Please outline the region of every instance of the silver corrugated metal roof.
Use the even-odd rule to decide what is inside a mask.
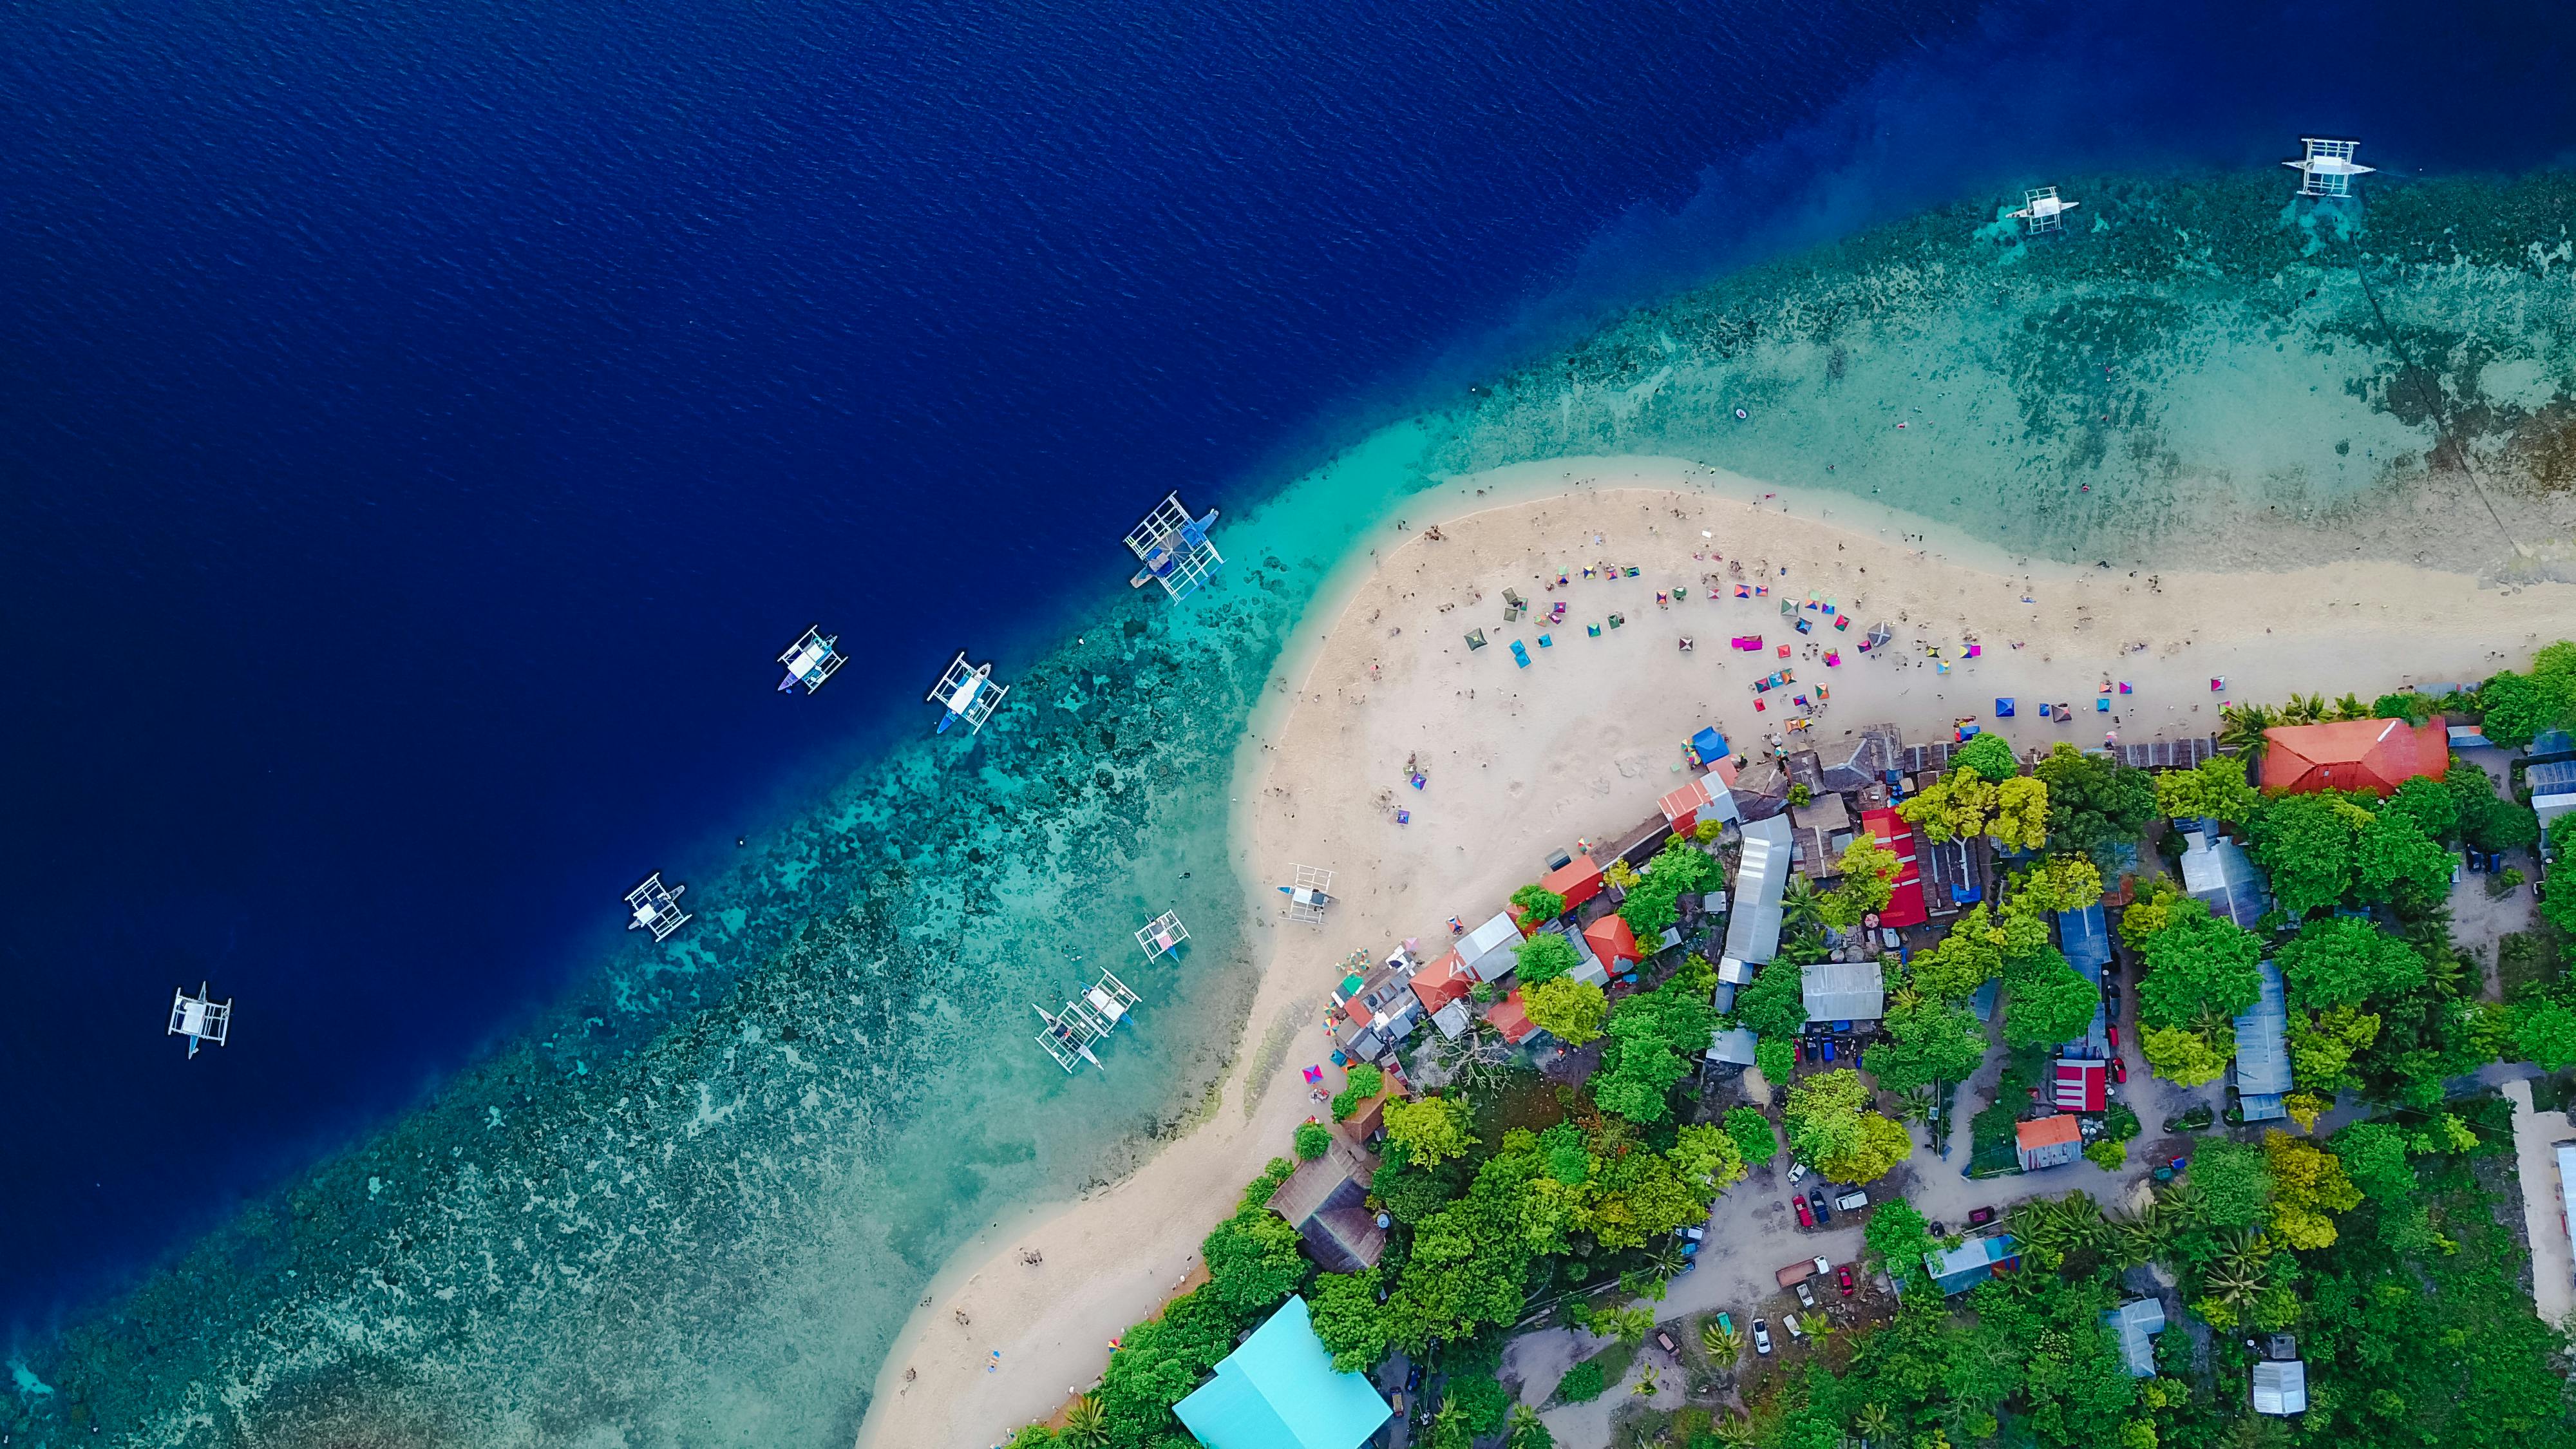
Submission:
[[[2251,1394],[2253,1409],[2259,1414],[2286,1416],[2304,1412],[2308,1406],[2303,1362],[2297,1360],[2281,1361],[2266,1360],[2253,1366]]]
[[[2273,962],[2266,960],[2258,965],[2262,986],[2257,1003],[2235,1021],[2237,1087],[2241,1096],[2280,1094],[2292,1090],[2292,1074],[2286,1046],[2286,1008],[2282,976]]]
[[[2185,893],[2208,904],[2215,914],[2249,929],[2268,907],[2267,882],[2241,847],[2229,838],[2196,832],[2185,833],[2186,847],[2180,861]]]
[[[1734,887],[1734,908],[1729,920],[1724,954],[1751,965],[1767,963],[1777,954],[1782,922],[1781,895],[1791,868],[1790,851],[1792,828],[1785,818],[1775,817],[1743,826],[1743,853]]]
[[[2102,1316],[2103,1323],[2117,1333],[2123,1357],[2133,1377],[2152,1377],[2156,1372],[2152,1336],[2166,1328],[2166,1320],[2160,1301],[2150,1298],[2129,1301]]]
[[[1880,963],[1873,961],[1862,963],[1817,963],[1803,967],[1802,990],[1809,1020],[1877,1020],[1884,1015],[1884,983]]]

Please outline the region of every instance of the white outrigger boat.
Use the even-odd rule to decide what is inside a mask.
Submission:
[[[1065,1072],[1073,1073],[1079,1060],[1105,1070],[1091,1047],[1106,1038],[1141,999],[1111,972],[1104,970],[1098,982],[1066,1002],[1060,1012],[1052,1013],[1041,1007],[1033,1007],[1045,1025],[1036,1039]]]
[[[992,682],[992,663],[969,667],[963,650],[956,655],[925,700],[941,704],[946,713],[935,732],[943,733],[953,724],[964,722],[971,733],[979,732],[1000,704],[1010,687]]]
[[[846,657],[837,652],[837,636],[821,636],[818,625],[811,627],[777,659],[787,672],[777,686],[778,692],[790,692],[800,682],[810,695],[846,662]]]
[[[2360,165],[2354,160],[2358,141],[2325,138],[2303,137],[2304,152],[2303,158],[2283,162],[2283,166],[2303,172],[2299,195],[2350,197],[2353,178],[2374,172],[2376,168]]]
[[[2025,206],[2008,214],[2013,218],[2025,221],[2028,234],[2038,235],[2060,230],[2064,213],[2080,206],[2080,202],[2061,198],[2053,185],[2025,191]]]
[[[188,1038],[187,1056],[192,1060],[202,1044],[209,1041],[220,1047],[227,1044],[233,1001],[230,997],[218,1002],[210,997],[210,983],[201,983],[200,993],[192,997],[181,988],[174,989],[174,1000],[167,1033]]]
[[[1212,507],[1203,517],[1193,517],[1174,490],[1126,536],[1125,544],[1144,566],[1130,579],[1131,589],[1159,581],[1173,601],[1183,600],[1200,587],[1224,560],[1208,537],[1208,530],[1219,515]]]
[[[648,879],[626,895],[625,899],[632,913],[627,930],[643,929],[650,931],[657,943],[665,940],[693,917],[679,908],[676,898],[688,888],[684,885],[665,887],[657,870]]]

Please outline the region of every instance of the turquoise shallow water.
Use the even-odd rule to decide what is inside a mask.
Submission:
[[[631,949],[602,967],[543,1027],[450,1084],[434,1102],[260,1203],[109,1308],[22,1352],[7,1427],[40,1443],[237,1444],[828,1445],[853,1435],[884,1348],[946,1254],[1001,1211],[1103,1178],[1199,1106],[1233,1048],[1262,932],[1246,916],[1225,827],[1235,755],[1289,632],[1331,569],[1409,496],[1457,471],[1555,456],[1652,452],[1871,498],[2026,549],[2189,557],[2200,521],[2231,508],[2304,512],[2406,505],[2436,454],[2476,459],[2522,529],[2545,532],[2567,484],[2551,480],[2576,385],[2567,180],[2392,187],[2365,212],[2285,207],[2279,177],[2069,182],[2087,206],[2066,240],[2027,247],[1996,228],[1989,201],[1928,214],[1641,310],[1435,414],[1383,430],[1219,529],[1231,566],[1183,610],[1143,596],[1107,600],[1033,665],[980,739],[927,738],[857,770],[723,878],[691,882],[700,922],[668,947]],[[1057,1001],[1096,963],[1113,964],[1147,999],[1098,1074],[1066,1078],[1031,1043],[1031,1003]],[[1186,960],[1144,968],[1128,933],[1165,907],[1181,909],[1195,936]]]

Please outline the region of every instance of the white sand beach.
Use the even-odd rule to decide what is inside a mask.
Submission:
[[[1195,1245],[1314,1108],[1296,1069],[1328,1059],[1319,1010],[1347,952],[1446,939],[1448,916],[1476,921],[1541,872],[1549,852],[1628,830],[1682,779],[1682,742],[1706,724],[1755,755],[1794,716],[1814,720],[1805,742],[1822,746],[1869,722],[1895,721],[1910,742],[1943,738],[1965,716],[2027,750],[2062,738],[2083,746],[2213,733],[2222,701],[2276,702],[2291,691],[2337,694],[2484,677],[2576,625],[2576,586],[2482,587],[2470,574],[2350,557],[2349,537],[2292,533],[2225,541],[2229,563],[2259,551],[2275,568],[2222,573],[2030,566],[1962,543],[1916,543],[1908,520],[1837,501],[1830,520],[1747,481],[1671,459],[1609,459],[1527,466],[1443,486],[1328,593],[1299,635],[1319,642],[1283,666],[1290,706],[1243,746],[1237,868],[1263,928],[1263,978],[1219,1109],[1122,1183],[987,1233],[945,1272],[886,1359],[862,1449],[982,1449],[1098,1378],[1115,1334],[1146,1315],[1196,1267]],[[1274,888],[1295,862],[1335,870],[1338,905],[1321,931],[1280,921]],[[1777,606],[1812,596],[1833,601],[1849,630],[1814,610],[1802,636]],[[1798,681],[1754,709],[1753,679],[1785,666]],[[1505,587],[1531,602],[1530,619],[1502,622]],[[1856,646],[1882,620],[1895,639],[1866,656]],[[2037,716],[2042,701],[2076,706],[2070,725]],[[1758,654],[1729,649],[1736,634],[1765,636]],[[1583,578],[1584,566],[1606,564],[1636,577]],[[1737,601],[1735,583],[1767,585],[1768,597]],[[1408,758],[1428,774],[1424,790],[1407,787]],[[2014,719],[1995,718],[1998,696],[2018,701]],[[1462,636],[1480,627],[1489,646],[1472,652]],[[1563,623],[1538,622],[1561,599]]]

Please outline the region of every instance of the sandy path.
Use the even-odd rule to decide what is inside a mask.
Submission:
[[[1785,663],[1833,694],[1809,739],[1822,746],[1864,723],[1893,720],[1919,741],[1972,714],[2022,747],[2212,732],[2222,698],[2274,702],[2291,691],[2372,694],[2404,683],[2475,678],[2571,631],[2576,587],[2481,588],[2468,576],[2381,562],[2339,562],[2287,572],[2219,575],[2032,566],[1957,542],[1917,548],[1904,520],[1837,501],[1832,524],[1789,515],[1757,485],[1672,459],[1606,459],[1505,469],[1412,501],[1408,523],[1334,591],[1323,644],[1285,665],[1294,699],[1271,738],[1246,740],[1239,871],[1265,927],[1264,972],[1238,1060],[1250,1064],[1274,1029],[1294,1030],[1293,1044],[1264,1081],[1230,1080],[1214,1117],[1120,1184],[991,1232],[959,1254],[888,1356],[860,1445],[981,1449],[1098,1378],[1112,1336],[1144,1315],[1196,1265],[1195,1245],[1312,1108],[1294,1069],[1327,1055],[1315,1008],[1349,950],[1443,938],[1448,915],[1475,920],[1540,871],[1548,851],[1627,830],[1682,779],[1680,745],[1695,728],[1714,722],[1744,751],[1797,711],[1754,711],[1750,680]],[[1271,887],[1295,861],[1335,869],[1341,905],[1323,932],[1278,923]],[[1777,599],[1831,596],[1854,624],[1801,637],[1782,626]],[[1541,607],[1565,598],[1570,614],[1543,649],[1534,624],[1502,624],[1500,591],[1508,585]],[[1710,597],[1702,580],[1740,567],[1773,591],[1757,603]],[[1737,632],[1798,641],[1791,661],[1730,651]],[[1853,650],[1868,624],[1885,619],[1897,646],[1864,658]],[[2107,714],[2091,708],[2105,677],[2133,684]],[[2036,718],[2041,699],[2078,705],[2072,727]],[[1583,580],[1584,564],[1636,565],[1638,578]],[[1828,640],[1845,650],[1838,669],[1805,656]],[[1408,756],[1428,768],[1427,790],[1403,787]],[[1953,662],[1944,676],[1914,646],[1936,642]],[[1997,695],[2020,700],[2015,720],[1991,719]],[[1688,600],[1658,609],[1656,591],[1689,586]],[[1491,646],[1471,653],[1461,636],[1481,626]],[[1981,659],[1959,659],[1965,635],[1983,642]],[[1514,667],[1512,639],[1529,647],[1531,668]],[[1547,591],[1560,568],[1575,576],[1565,591]]]

